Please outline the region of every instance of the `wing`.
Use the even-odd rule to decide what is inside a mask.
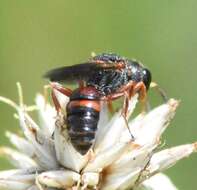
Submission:
[[[86,80],[90,74],[99,69],[98,65],[97,64],[89,63],[83,63],[81,64],[57,68],[49,71],[44,75],[45,78],[49,78],[51,82],[52,81],[62,82],[69,81],[82,80]]]
[[[117,64],[113,63],[107,63],[87,62],[89,63],[84,63],[76,65],[63,67],[58,68],[51,70],[44,75],[45,78],[49,78],[50,81],[64,82],[68,81],[69,82],[81,80],[86,80],[90,77],[89,76],[97,72],[105,70],[114,69],[112,70],[117,69]],[[119,67],[118,68],[119,70]]]

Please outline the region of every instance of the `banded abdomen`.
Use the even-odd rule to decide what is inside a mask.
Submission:
[[[67,116],[66,121],[68,129],[68,133],[72,143],[76,150],[82,154],[85,154],[90,148],[94,142],[95,138],[95,134],[97,130],[97,125],[99,120],[100,108],[100,103],[99,99],[100,95],[95,88],[90,87],[86,87],[84,88],[75,90],[70,97],[70,101],[67,106]]]

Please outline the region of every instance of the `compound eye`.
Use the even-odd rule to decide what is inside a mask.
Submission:
[[[143,69],[143,79],[142,79],[144,84],[145,84],[147,90],[148,90],[151,82],[151,78],[152,79],[150,71],[147,69]]]

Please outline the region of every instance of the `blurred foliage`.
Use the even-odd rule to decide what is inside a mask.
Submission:
[[[165,134],[165,141],[167,146],[171,146],[183,143],[194,142],[197,138],[196,116],[197,106],[197,100],[196,96],[197,92],[196,82],[197,78],[196,74],[197,64],[196,54],[197,48],[197,25],[196,21],[197,15],[197,0],[167,0],[163,1],[151,0],[147,1],[133,0],[113,1],[115,0],[101,1],[84,0],[82,1],[55,0],[45,0],[41,1],[35,0],[0,0],[0,94],[17,101],[16,81],[21,81],[24,90],[26,103],[33,104],[33,100],[36,92],[42,91],[43,85],[47,82],[42,79],[43,72],[55,67],[80,63],[90,57],[91,52],[101,53],[102,52],[115,52],[121,55],[138,59],[152,70],[154,80],[164,87],[170,97],[175,97],[181,100],[181,105],[178,111],[175,119]],[[194,190],[196,185],[196,176],[197,156],[195,155],[189,159],[182,161],[172,169],[166,171],[181,190]],[[6,105],[0,103],[0,113],[1,132],[0,143],[4,145],[8,143],[3,134],[6,130],[17,131],[17,122],[13,117],[13,110]],[[150,92],[149,94],[152,105],[156,105],[161,102],[157,94]],[[0,164],[0,169],[4,169],[11,166],[2,158]]]

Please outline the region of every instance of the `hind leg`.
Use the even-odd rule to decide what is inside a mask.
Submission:
[[[68,88],[66,88],[57,83],[50,83],[51,89],[52,87],[52,93],[51,91],[52,97],[52,98],[55,108],[58,114],[61,109],[61,107],[60,103],[57,98],[55,94],[55,90],[64,95],[68,97],[70,97],[72,93],[72,90]]]

